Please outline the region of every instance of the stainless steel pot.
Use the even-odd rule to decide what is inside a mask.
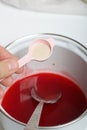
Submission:
[[[87,99],[87,48],[80,43],[68,37],[56,34],[49,34],[45,33],[43,34],[39,34],[26,36],[14,41],[15,42],[10,43],[6,48],[12,53],[16,56],[20,58],[27,52],[28,47],[32,41],[33,40],[43,38],[45,39],[52,38],[55,40],[55,45],[53,53],[51,57],[46,61],[41,63],[33,61],[29,66],[30,67],[34,70],[34,74],[36,72],[42,71],[44,67],[45,69],[45,71],[54,71],[54,72],[63,74],[67,76],[69,75],[71,78],[72,79],[80,86],[86,97]],[[87,108],[79,117],[72,121],[68,123],[62,125],[50,127],[39,127],[39,130],[77,130],[87,130]],[[2,106],[0,106],[0,121],[4,130],[23,130],[25,125],[25,124],[21,122],[16,120],[12,117],[4,110]],[[20,75],[16,75],[16,79],[17,79],[26,75],[29,75],[28,70],[26,74],[25,72],[25,75],[18,76]],[[54,66],[50,63],[55,62],[56,66]],[[55,59],[57,58],[58,60]],[[27,65],[28,67],[28,64]],[[64,73],[65,72],[67,73]]]

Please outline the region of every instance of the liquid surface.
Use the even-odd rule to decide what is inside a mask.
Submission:
[[[56,95],[60,88],[62,92],[62,96],[61,98],[57,103],[51,104],[45,104],[41,115],[40,124],[38,125],[43,126],[53,126],[67,123],[75,119],[81,115],[87,108],[87,100],[84,95],[83,93],[77,85],[69,79],[60,75],[55,74],[51,73],[38,73],[20,80],[14,83],[11,88],[7,91],[2,102],[2,105],[5,110],[13,117],[18,120],[22,122],[27,123],[31,115],[36,107],[38,103],[38,102],[33,99],[32,98],[30,92],[31,94],[31,88],[36,86],[38,94],[44,97],[50,95]]]

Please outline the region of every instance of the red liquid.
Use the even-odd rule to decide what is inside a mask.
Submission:
[[[38,102],[31,98],[31,93],[30,95],[31,88],[37,86],[37,90],[39,94],[40,95],[44,97],[49,95],[50,94],[54,95],[58,93],[55,92],[58,92],[60,88],[61,89],[62,95],[61,99],[56,103],[54,104],[46,104],[44,105],[42,113],[40,122],[40,126],[53,126],[63,124],[71,121],[75,119],[81,115],[87,108],[87,100],[84,95],[83,93],[77,85],[69,79],[60,75],[55,74],[51,73],[39,73],[25,78],[18,81],[12,85],[12,86],[7,92],[3,99],[2,104],[3,108],[13,117],[18,120],[22,122],[27,123],[30,117],[38,103]]]

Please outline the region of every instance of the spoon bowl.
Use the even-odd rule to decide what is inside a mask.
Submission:
[[[52,39],[46,39],[48,40],[43,39],[39,39],[35,41],[34,41],[29,48],[29,50],[27,54],[25,56],[18,60],[19,65],[19,69],[20,68],[24,65],[32,60],[42,61],[46,60],[51,56],[54,44],[54,40]]]
[[[31,93],[32,98],[39,102],[48,103],[52,104],[55,103],[61,98],[62,94],[60,90],[59,91],[57,95],[55,96],[44,97],[46,98],[43,97],[43,98],[39,96],[34,88],[32,88]]]
[[[32,98],[37,101],[39,102],[39,103],[31,116],[31,117],[27,123],[27,124],[24,129],[25,130],[38,130],[38,126],[40,119],[42,110],[43,110],[44,103],[52,104],[57,102],[60,98],[61,98],[62,94],[60,90],[57,96],[52,98],[53,97],[49,98],[49,101],[46,97],[46,99],[41,99],[43,98],[39,97],[34,88],[32,88],[31,93]]]

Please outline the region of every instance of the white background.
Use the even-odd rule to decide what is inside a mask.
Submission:
[[[87,16],[85,15],[82,16],[78,15],[66,15],[56,14],[42,13],[38,12],[26,11],[21,10],[7,6],[1,3],[0,4],[0,44],[4,46],[16,39],[22,36],[29,35],[27,34],[41,33],[45,32],[46,33],[55,33],[65,35],[79,41],[80,42],[86,46],[87,44]]]

